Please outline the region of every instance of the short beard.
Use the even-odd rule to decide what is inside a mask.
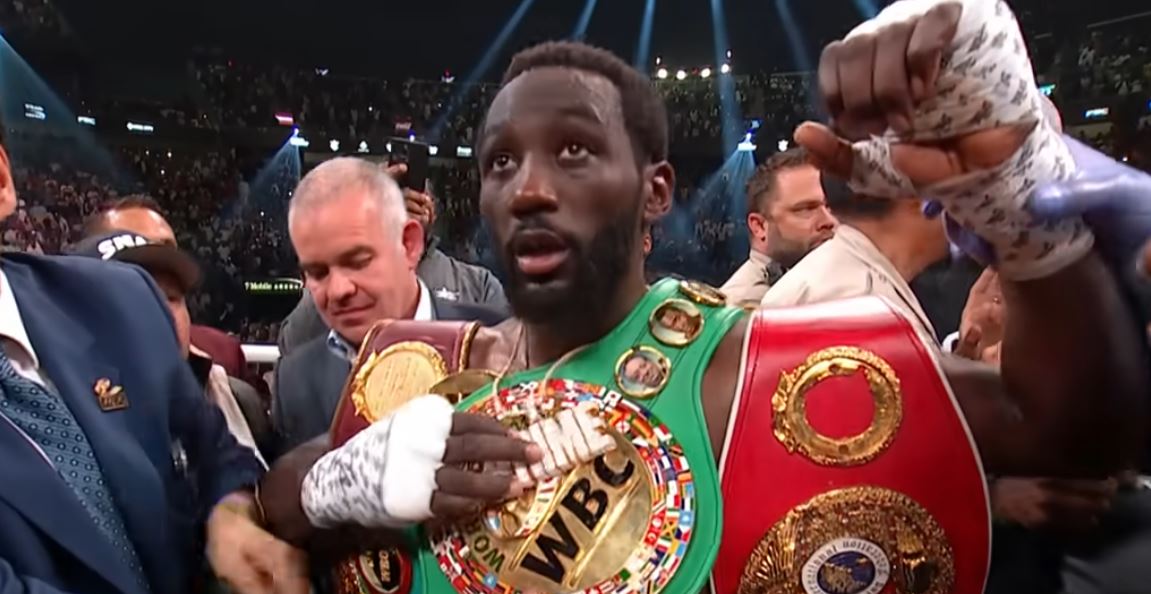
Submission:
[[[806,246],[800,243],[785,238],[773,227],[769,229],[767,242],[768,248],[768,256],[774,261],[780,263],[783,267],[788,269],[793,267],[811,250]]]
[[[508,281],[508,298],[514,315],[528,323],[564,328],[594,327],[596,320],[605,314],[623,282],[637,245],[640,211],[638,206],[634,211],[621,215],[598,232],[587,246],[579,244],[574,238],[561,234],[571,252],[569,262],[574,263],[575,271],[569,282],[556,286],[539,286],[530,284],[521,274],[515,264],[515,257],[506,246],[502,258]],[[542,228],[559,233],[541,221],[526,221],[525,228]]]

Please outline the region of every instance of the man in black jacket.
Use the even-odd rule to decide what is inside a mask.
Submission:
[[[308,174],[298,186],[289,208],[289,230],[309,292],[329,332],[303,344],[280,361],[276,369],[273,420],[282,452],[327,431],[358,348],[373,324],[382,319],[451,320],[477,320],[490,325],[503,319],[504,313],[492,309],[439,300],[416,275],[425,244],[422,224],[408,217],[400,189],[388,174],[373,163],[353,158],[339,158],[324,163]]]

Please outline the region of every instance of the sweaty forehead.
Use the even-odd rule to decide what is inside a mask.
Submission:
[[[506,85],[495,98],[490,108],[486,122],[486,129],[490,131],[512,120],[528,116],[552,115],[557,116],[573,116],[591,119],[606,125],[615,125],[623,120],[621,96],[616,86],[606,77],[589,71],[563,67],[544,67],[530,70],[522,74]]]

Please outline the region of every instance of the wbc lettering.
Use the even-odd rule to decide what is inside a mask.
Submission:
[[[559,506],[547,521],[550,534],[539,534],[534,543],[535,552],[527,552],[520,566],[558,585],[566,584],[568,570],[562,558],[574,561],[585,548],[594,541],[590,538],[576,538],[565,516],[582,526],[587,533],[594,535],[614,502],[610,498],[608,490],[600,487],[606,487],[615,490],[627,484],[635,475],[636,465],[629,459],[620,471],[609,467],[604,455],[594,459],[592,476],[597,480],[586,477],[576,480],[562,498]]]

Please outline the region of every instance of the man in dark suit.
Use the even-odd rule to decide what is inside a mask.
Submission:
[[[218,410],[206,401],[180,354],[173,322],[155,283],[138,267],[83,258],[6,254],[0,262],[0,483],[0,592],[115,594],[186,594],[201,563],[205,518],[209,558],[216,573],[242,593],[267,592],[262,583],[275,583],[279,592],[307,592],[298,570],[300,555],[258,528],[251,490],[263,472],[252,452],[236,443]],[[0,138],[0,220],[13,213],[17,202],[6,150]]]
[[[477,320],[487,324],[499,323],[506,314],[480,306],[452,302],[435,298],[416,274],[425,244],[422,224],[408,217],[400,188],[386,172],[371,162],[353,158],[337,158],[320,165],[301,180],[289,206],[289,232],[303,272],[305,284],[329,332],[307,342],[281,359],[276,368],[272,419],[280,440],[280,451],[286,451],[327,431],[358,348],[373,324],[382,319],[451,320]]]

